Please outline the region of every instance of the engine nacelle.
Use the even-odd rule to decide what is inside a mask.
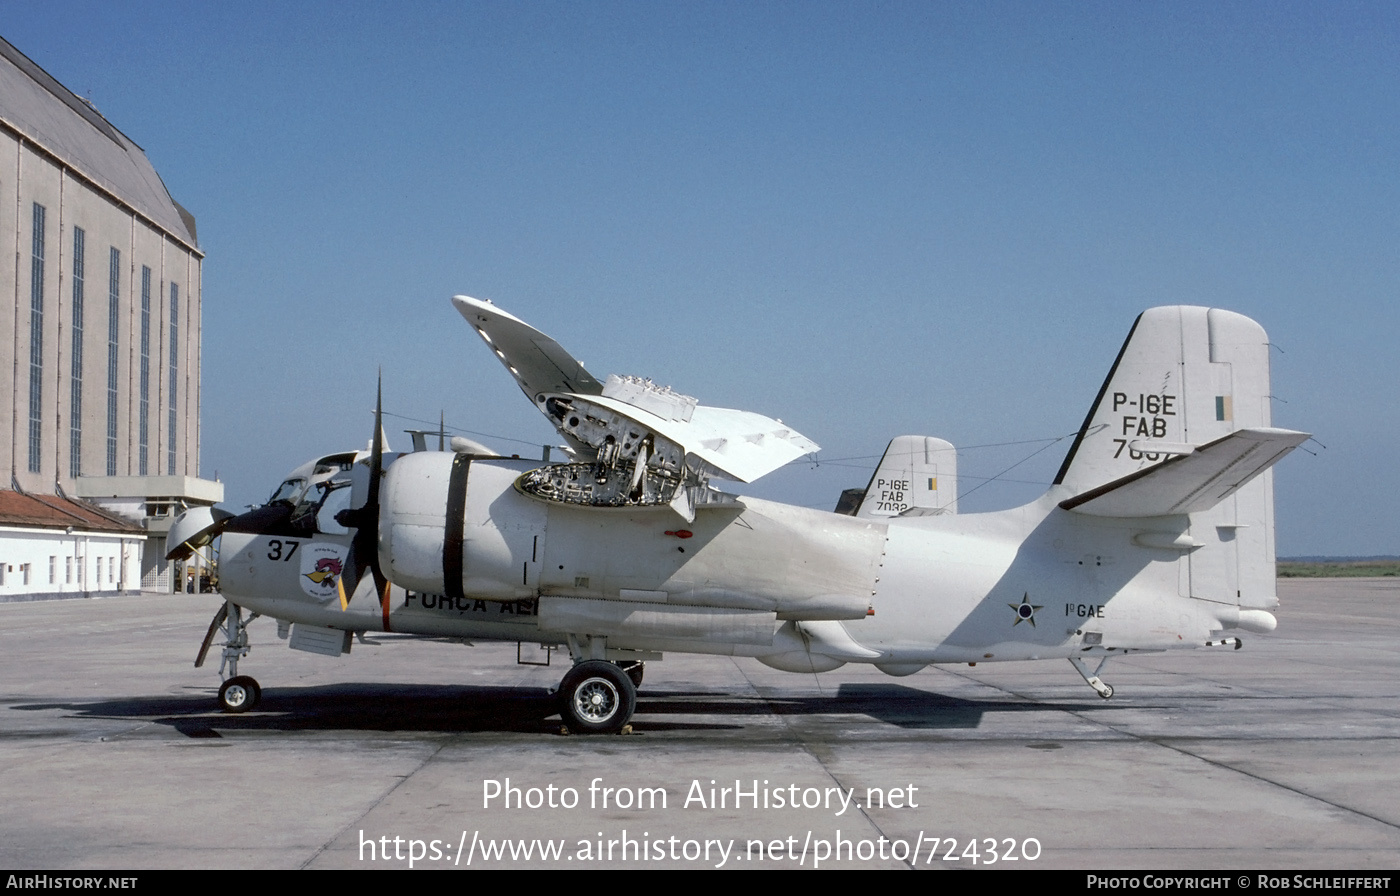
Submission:
[[[526,494],[518,485],[522,475],[538,467],[538,462],[424,451],[400,457],[386,471],[380,491],[378,556],[381,570],[395,584],[412,591],[506,602],[545,596],[574,600],[659,604],[670,608],[654,619],[649,606],[635,620],[612,620],[613,608],[570,619],[568,631],[621,634],[647,621],[676,620],[686,615],[675,607],[708,608],[725,612],[706,617],[705,626],[750,625],[731,611],[758,611],[771,623],[788,621],[859,620],[867,615],[883,552],[886,530],[882,524],[754,501],[701,508],[690,524],[668,506],[579,506]],[[619,574],[618,558],[626,557],[625,574]]]
[[[420,452],[401,457],[385,471],[380,493],[378,562],[388,579],[410,591],[511,602],[536,596],[547,514],[544,504],[521,495],[512,485],[518,476],[533,465],[529,462],[440,452]]]

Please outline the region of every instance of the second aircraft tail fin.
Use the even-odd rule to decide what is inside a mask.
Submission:
[[[957,460],[955,447],[945,440],[931,437],[907,435],[893,438],[865,491],[855,515],[859,517],[890,517],[902,515],[931,515],[957,512]]]

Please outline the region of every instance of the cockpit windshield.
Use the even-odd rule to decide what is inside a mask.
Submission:
[[[337,480],[326,483],[325,494],[316,511],[316,525],[317,531],[324,534],[337,535],[349,534],[349,529],[335,519],[340,512],[349,509],[352,495],[351,483],[347,480]]]
[[[274,492],[266,503],[271,504],[281,502],[295,506],[298,502],[306,488],[307,480],[300,478],[294,478],[284,481]]]
[[[289,519],[293,527],[310,532],[334,535],[348,534],[349,529],[334,519],[339,512],[349,508],[352,493],[351,484],[348,478],[319,482],[313,487],[304,489]]]

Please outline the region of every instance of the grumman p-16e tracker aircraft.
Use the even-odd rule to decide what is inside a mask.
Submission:
[[[551,338],[486,301],[459,296],[452,303],[567,443],[567,455],[555,462],[506,458],[459,437],[445,450],[389,455],[378,417],[369,449],[320,457],[288,475],[266,505],[238,516],[205,507],[184,513],[171,530],[172,558],[221,540],[219,575],[224,599],[195,664],[223,633],[221,706],[232,713],[255,707],[261,688],[237,668],[248,649],[247,623],[260,614],[274,618],[292,647],[335,656],[350,650],[355,634],[386,632],[566,648],[573,662],[557,690],[559,711],[571,731],[616,733],[631,720],[644,664],[670,651],[750,657],[782,671],[821,672],[860,662],[900,677],[933,664],[1065,658],[1103,698],[1114,691],[1097,676],[1108,659],[1136,652],[1241,645],[1235,631],[1271,632],[1276,608],[1271,467],[1309,435],[1270,427],[1269,342],[1258,323],[1230,311],[1184,306],[1153,308],[1139,316],[1048,492],[1028,505],[995,513],[957,514],[955,451],[942,439],[904,435],[893,440],[862,499],[838,514],[738,496],[713,487],[714,478],[749,482],[818,448],[787,424],[754,413],[711,407],[640,377],[611,376],[601,383]]]

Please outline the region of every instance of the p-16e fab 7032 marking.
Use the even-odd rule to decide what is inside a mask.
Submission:
[[[888,480],[881,478],[876,478],[873,488],[878,496],[875,500],[877,510],[900,512],[907,510],[909,506],[906,502],[906,495],[911,489],[910,481],[906,479]]]

